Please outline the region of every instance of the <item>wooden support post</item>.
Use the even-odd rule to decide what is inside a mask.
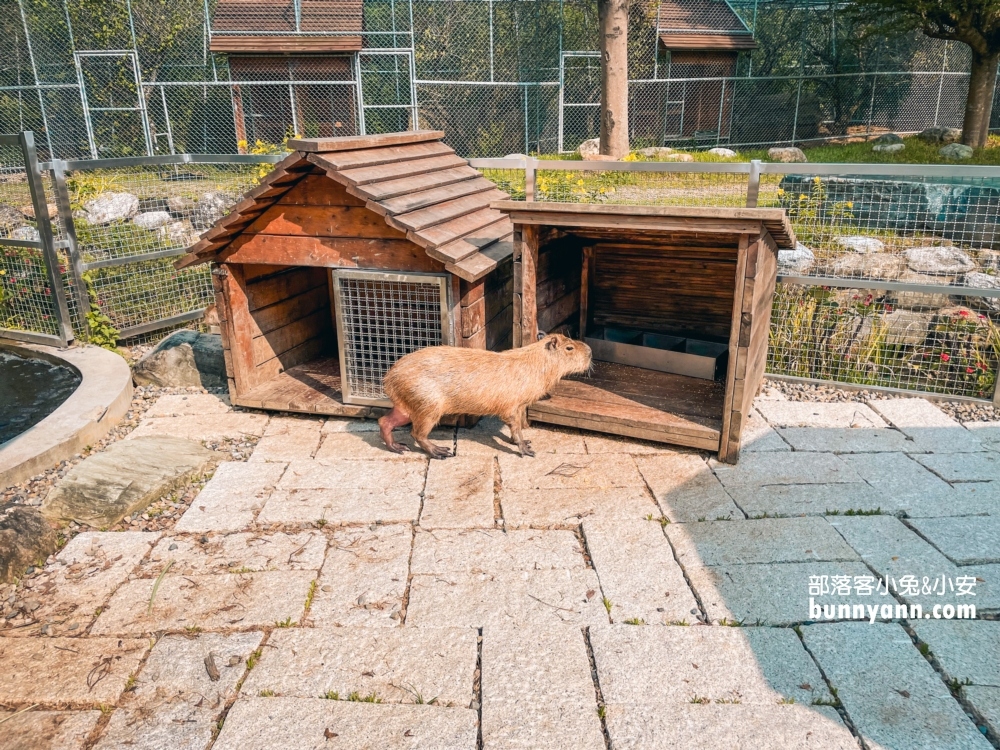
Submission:
[[[582,340],[587,334],[589,326],[589,286],[591,275],[591,269],[594,259],[594,247],[591,245],[585,245],[582,250],[581,267],[580,310],[580,327],[579,338]]]
[[[539,227],[532,225],[524,225],[521,230],[520,274],[521,278],[521,302],[520,306],[521,330],[521,346],[529,345],[537,340],[538,331],[536,297],[536,276],[539,246]]]
[[[738,458],[738,445],[730,446],[730,429],[734,411],[741,407],[736,402],[737,379],[743,304],[743,296],[745,287],[749,236],[741,233],[739,241],[731,322],[722,428],[720,437],[719,460],[729,463],[735,463]]]
[[[254,329],[250,314],[242,265],[223,265],[215,272],[221,281],[223,298],[225,302],[227,337],[230,347],[236,391],[233,395],[238,397],[253,389],[257,384],[254,371],[255,367],[252,342]]]

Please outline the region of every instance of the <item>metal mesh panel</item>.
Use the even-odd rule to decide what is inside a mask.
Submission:
[[[657,172],[649,171],[571,170],[538,170],[536,181],[536,200],[581,203],[606,203],[636,205],[726,206],[746,206],[748,174],[708,172]]]
[[[894,293],[876,289],[870,290],[779,284],[772,312],[767,371],[774,374],[989,399],[995,387],[1000,349],[1000,328],[985,312],[997,313],[996,303],[980,298],[981,310],[953,306],[926,313],[896,307]]]
[[[373,272],[334,272],[335,298],[345,403],[383,403],[386,398],[383,388],[383,378],[393,364],[404,355],[422,348],[446,343],[447,327],[447,294],[444,277],[388,274]]]

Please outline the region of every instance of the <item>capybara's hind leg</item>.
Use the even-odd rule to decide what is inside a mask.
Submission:
[[[403,426],[410,423],[410,416],[405,410],[398,406],[394,405],[392,410],[378,420],[380,434],[386,446],[392,451],[396,453],[402,453],[409,450],[408,446],[394,441],[392,433],[395,428]]]
[[[452,449],[438,446],[429,440],[429,434],[438,421],[438,417],[426,417],[414,419],[411,433],[416,443],[432,458],[441,459],[454,455]]]
[[[526,421],[523,409],[504,419],[504,421],[508,424],[513,442],[517,444],[522,456],[534,457],[535,455],[530,442],[524,438],[522,431],[522,419]]]

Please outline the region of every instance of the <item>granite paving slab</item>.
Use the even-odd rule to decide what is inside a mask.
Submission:
[[[777,428],[864,429],[884,428],[888,425],[880,416],[867,405],[855,402],[834,402],[828,403],[804,401],[762,401],[755,407],[769,424]]]
[[[84,750],[90,735],[102,715],[100,711],[51,711],[35,710],[14,716],[12,712],[0,710],[0,719],[3,723],[3,747],[7,750]]]
[[[896,512],[896,505],[894,497],[880,492],[866,483],[841,483],[828,485],[794,484],[732,487],[727,490],[736,504],[753,520],[768,516],[825,515],[850,511],[870,511]]]
[[[925,467],[947,482],[983,482],[1000,480],[1000,453],[990,452],[978,453],[941,453],[916,455],[915,458]]]
[[[160,631],[178,631],[200,628],[204,630],[227,630],[272,627],[279,623],[301,621],[311,582],[317,577],[315,571],[277,571],[271,572],[213,575],[176,575],[169,573],[161,579],[148,578],[132,580],[119,588],[93,626],[91,633],[99,635],[151,634]],[[157,579],[159,584],[154,593]]]
[[[457,450],[459,456],[481,455],[488,456],[506,455],[520,457],[519,449],[510,441],[510,429],[497,418],[488,417],[480,420],[475,427],[468,429],[459,429],[457,433]],[[523,437],[529,441],[535,454],[587,454],[584,437],[580,432],[568,429],[562,429],[544,425],[537,425],[523,430]]]
[[[894,429],[840,428],[793,427],[779,430],[781,436],[795,451],[816,452],[824,452],[841,454],[891,452],[901,452],[912,448],[912,444],[904,434]]]
[[[874,410],[908,437],[912,442],[911,452],[954,453],[983,451],[984,447],[975,434],[964,427],[927,400],[920,398],[901,398],[897,399],[872,400],[870,404]]]
[[[711,458],[709,464],[722,483],[724,487],[773,485],[778,484],[820,484],[862,482],[861,477],[838,456],[826,453],[791,452],[787,453],[774,452],[770,453],[752,453],[744,457],[735,465],[725,464]]]
[[[132,439],[148,436],[168,436],[188,439],[201,442],[220,442],[230,439],[240,439],[248,436],[257,437],[261,436],[269,419],[268,415],[257,413],[239,412],[227,413],[202,413],[179,416],[145,418],[125,439]]]
[[[812,620],[831,619],[850,619],[855,613],[854,606],[886,603],[887,598],[856,594],[855,581],[876,585],[871,572],[862,562],[809,562],[791,563],[686,567],[685,573],[704,608],[709,621],[719,623],[743,623],[749,625],[790,625]],[[825,607],[830,607],[831,618],[827,618]],[[839,609],[845,605],[852,607],[850,611]]]
[[[743,515],[702,456],[690,453],[671,453],[653,457],[638,457],[636,461],[641,474],[666,518],[674,523],[712,519],[723,517],[742,519]]]
[[[477,737],[477,712],[469,709],[395,704],[379,704],[307,698],[258,698],[240,697],[232,707],[213,750],[363,750],[423,750],[427,748],[446,748],[450,750],[475,750]]]
[[[413,543],[413,531],[410,525],[373,525],[359,528],[341,528],[333,531],[326,560],[322,569],[310,612],[310,620],[318,627],[361,625],[392,626],[401,621],[403,600],[408,576],[408,565]]]
[[[261,642],[263,634],[259,632],[226,635],[215,633],[165,636],[156,643],[122,706],[115,711],[96,746],[98,750],[127,747],[140,747],[144,750],[173,750],[203,748],[211,741],[218,720],[235,693],[236,684],[244,675],[248,658]]]
[[[388,463],[403,462],[426,463],[429,457],[414,445],[407,429],[396,430],[396,439],[410,449],[402,453],[394,453],[385,446],[378,431],[335,431],[325,433],[321,444],[315,455],[316,459],[325,461],[346,460],[384,461]],[[430,439],[438,445],[450,448],[454,446],[454,429],[440,430],[431,431]]]
[[[201,393],[191,393],[187,394],[168,394],[160,396],[145,412],[144,418],[186,416],[195,416],[209,414],[222,414],[232,411],[228,395]]]
[[[295,533],[273,532],[262,533],[242,532],[225,535],[171,535],[161,538],[137,573],[143,577],[156,577],[169,565],[169,573],[176,575],[198,575],[214,573],[254,572],[290,570],[319,570],[323,563],[328,539],[321,531],[311,530]]]
[[[588,490],[592,489],[642,487],[644,483],[632,457],[612,454],[587,455],[581,454],[540,454],[531,459],[502,453],[498,456],[501,479],[504,488],[524,490],[531,489],[569,489]]]
[[[482,737],[484,750],[502,750],[507,748],[554,747],[587,750],[603,750],[605,745],[597,710],[596,692],[583,633],[576,629],[536,627],[511,629],[492,625],[484,629],[482,649]]]
[[[772,452],[778,451],[783,452],[791,451],[791,447],[781,436],[764,418],[757,409],[751,409],[747,420],[743,428],[741,443],[741,453]]]
[[[352,525],[377,523],[394,524],[415,522],[419,514],[421,502],[420,494],[411,488],[389,489],[369,489],[333,487],[326,489],[274,490],[256,519],[261,524],[304,525]]]
[[[411,568],[412,574],[475,573],[500,574],[511,572],[530,572],[549,569],[584,569],[586,565],[580,540],[575,533],[567,530],[537,530],[523,529],[507,531],[474,529],[470,530],[440,530],[434,531],[418,530],[415,538]]]
[[[821,674],[794,632],[787,628],[773,628],[702,626],[670,626],[666,627],[614,625],[591,628],[590,637],[603,697],[608,704],[660,705],[693,703],[696,699],[714,703],[733,703],[774,706],[789,700],[806,705],[831,698]]]
[[[869,746],[892,748],[988,749],[992,747],[951,695],[945,683],[919,652],[901,626],[894,624],[826,623],[802,628],[805,645],[816,659],[830,683],[837,691],[851,721]],[[878,665],[878,679],[872,679],[872,671],[859,665]]]
[[[233,531],[244,529],[252,524],[256,515],[284,473],[286,465],[282,463],[258,463],[226,462],[219,466],[212,478],[195,498],[188,509],[176,524],[175,530],[180,532]]]
[[[967,516],[946,518],[918,518],[908,521],[910,525],[949,559],[959,565],[1000,563],[1000,516]]]
[[[427,465],[426,459],[420,460],[395,461],[336,459],[331,458],[291,462],[278,485],[278,489],[287,490],[317,489],[322,490],[336,490],[355,489],[408,492],[419,496],[424,487]]]
[[[604,453],[619,454],[626,454],[635,456],[652,455],[659,455],[676,451],[674,447],[664,443],[627,438],[614,435],[589,432],[582,432],[587,454],[600,454]]]
[[[83,638],[16,638],[2,637],[0,643],[0,704],[13,705],[35,704],[98,708],[101,704],[115,704],[123,693],[130,677],[138,668],[150,645],[149,640],[93,637]]]
[[[981,686],[966,686],[961,689],[962,695],[982,719],[986,728],[996,737],[1000,732],[1000,688]]]
[[[461,455],[446,461],[435,461],[429,464],[419,524],[424,529],[492,528],[495,524],[494,493],[495,487],[495,459],[491,456],[469,456]]]
[[[714,521],[691,524],[669,524],[665,530],[680,563],[683,567],[763,563],[826,561],[850,561],[858,559],[858,555],[823,518],[805,517],[782,519],[764,519],[744,521]]]
[[[857,750],[858,742],[844,725],[835,709],[823,706],[777,705],[750,705],[692,704],[657,706],[609,704],[606,708],[606,721],[613,748],[617,750],[671,750],[675,748],[698,748],[702,750],[786,750],[790,748],[808,748],[818,750]]]
[[[344,432],[379,432],[379,427],[376,419],[335,418],[329,418],[323,423],[322,432],[325,435],[329,433]]]
[[[659,516],[661,511],[644,488],[614,488],[585,491],[569,489],[535,490],[513,490],[501,488],[500,503],[504,526],[509,529],[529,527],[543,528],[550,527],[577,528],[582,520],[589,518],[601,519],[610,518],[641,519],[649,515]]]
[[[613,622],[638,621],[652,625],[693,618],[698,606],[657,520],[587,520],[583,523],[585,541],[598,575],[603,595],[611,602],[610,615]]]
[[[249,461],[270,461],[285,462],[312,458],[319,447],[323,421],[315,418],[303,418],[287,416],[276,416],[271,419],[250,456]]]
[[[964,422],[963,426],[972,432],[976,439],[980,441],[984,448],[995,451],[1000,450],[1000,421],[976,421],[972,422]]]
[[[468,708],[474,699],[473,682],[478,657],[477,632],[471,628],[299,628],[275,630],[260,660],[243,683],[243,695],[255,696],[267,692],[286,697],[321,697],[334,693],[343,701],[350,696],[375,697],[385,703],[415,703]]]
[[[910,623],[918,638],[929,646],[945,677],[963,683],[1000,688],[1000,621],[958,620],[939,620],[930,619]]]

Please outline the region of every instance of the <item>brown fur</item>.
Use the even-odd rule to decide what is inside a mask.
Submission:
[[[561,378],[586,371],[591,366],[591,350],[587,345],[555,333],[525,347],[502,352],[443,346],[425,348],[404,356],[391,367],[384,380],[385,391],[393,403],[393,410],[379,420],[380,431],[385,444],[396,453],[408,449],[391,438],[393,429],[412,422],[412,435],[416,443],[432,457],[443,458],[452,454],[451,450],[434,445],[427,439],[431,430],[445,414],[462,414],[499,417],[510,427],[512,440],[516,442],[523,455],[534,456],[529,442],[523,438],[522,429],[527,426],[526,410],[528,405],[550,394]]]

